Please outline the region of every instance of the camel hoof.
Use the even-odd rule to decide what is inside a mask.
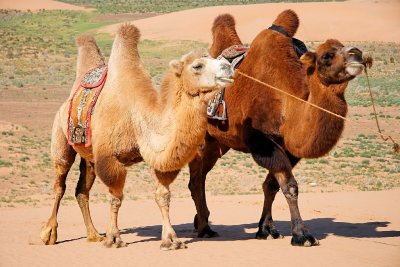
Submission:
[[[187,248],[186,244],[179,240],[174,240],[173,242],[169,241],[163,241],[161,245],[160,244],[160,249],[164,251],[172,250],[185,249]]]
[[[119,248],[126,247],[127,245],[126,243],[122,241],[122,239],[118,237],[119,238],[107,238],[107,236],[103,244],[105,248],[112,248],[110,247]]]
[[[194,217],[193,223],[194,227],[194,232],[198,232],[199,226],[199,219],[197,213]],[[208,220],[208,216],[206,219],[206,220],[207,225],[209,221]],[[209,227],[208,224],[207,227]]]
[[[306,247],[317,246],[319,245],[319,241],[309,233],[305,233],[302,235],[293,234],[291,241],[291,245],[296,246],[301,246]]]
[[[283,239],[284,237],[275,229],[270,230],[268,226],[267,229],[263,230],[260,230],[260,228],[256,234],[256,239],[262,240],[277,239]]]
[[[57,227],[55,226],[51,226],[47,224],[43,226],[41,231],[40,233],[40,237],[44,244],[47,245],[52,245],[56,244],[57,238]]]
[[[92,235],[88,235],[87,237],[87,241],[90,242],[100,242],[104,240],[105,238],[99,234],[94,234]]]
[[[211,229],[208,225],[200,232],[199,232],[197,237],[200,238],[210,238],[219,237],[219,234],[216,232],[212,230]]]

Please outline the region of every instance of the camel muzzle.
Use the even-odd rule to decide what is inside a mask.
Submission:
[[[233,83],[234,81],[235,80],[231,77],[217,77],[218,80],[228,83]]]
[[[348,47],[344,48],[347,59],[347,62],[351,64],[356,62],[362,64],[363,64],[364,60],[363,61],[363,56],[362,51],[357,48],[353,47]]]

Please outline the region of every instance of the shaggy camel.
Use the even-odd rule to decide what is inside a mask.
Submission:
[[[161,212],[163,221],[162,241],[161,248],[166,250],[184,248],[184,244],[178,239],[169,219],[170,185],[182,167],[193,158],[199,145],[203,142],[207,126],[206,106],[215,91],[227,85],[233,73],[231,66],[226,60],[218,60],[208,57],[206,51],[195,51],[170,62],[170,69],[163,81],[159,94],[153,87],[150,77],[144,70],[136,47],[140,36],[139,30],[134,25],[124,25],[119,29],[114,41],[109,61],[107,79],[97,102],[95,111],[91,119],[92,147],[69,145],[67,139],[68,100],[63,104],[56,115],[53,126],[51,149],[52,160],[56,169],[55,190],[55,202],[51,217],[43,228],[40,235],[45,244],[55,244],[57,237],[57,214],[61,199],[65,191],[65,180],[77,153],[81,156],[80,175],[76,191],[76,197],[82,212],[87,230],[87,240],[99,242],[102,238],[93,225],[90,215],[88,202],[90,189],[96,176],[100,177],[111,193],[111,219],[104,243],[106,247],[120,247],[126,245],[121,239],[117,223],[118,211],[122,202],[124,184],[127,172],[125,167],[144,160],[150,165],[157,184],[155,198]],[[88,35],[77,39],[79,49],[76,80],[73,88],[77,87],[84,73],[91,68],[105,64],[104,59],[93,38]]]
[[[263,188],[265,198],[264,205],[256,237],[261,239],[282,237],[275,227],[272,217],[271,207],[277,192],[281,189],[289,206],[291,217],[292,236],[291,245],[310,246],[319,244],[318,240],[311,235],[301,218],[298,206],[298,186],[291,169],[299,162],[300,158],[314,158],[322,156],[332,149],[340,137],[344,126],[344,121],[320,110],[266,87],[239,74],[232,85],[225,90],[225,99],[228,117],[227,121],[209,120],[205,146],[199,154],[190,164],[190,179],[189,186],[197,211],[194,222],[199,237],[207,236],[212,237],[217,235],[208,224],[209,211],[207,207],[205,193],[205,182],[207,173],[212,169],[218,159],[231,148],[246,153],[250,153],[257,164],[269,170]],[[344,93],[349,81],[362,72],[366,63],[359,48],[346,47],[336,40],[329,40],[319,46],[315,52],[307,52],[299,60],[294,50],[291,38],[295,33],[299,24],[298,16],[291,10],[286,10],[277,17],[273,24],[284,29],[289,37],[280,32],[269,29],[263,30],[254,40],[245,58],[239,67],[240,71],[335,113],[346,117],[347,109]],[[212,28],[213,43],[210,49],[210,55],[216,58],[225,48],[242,43],[235,30],[235,21],[231,15],[226,14],[217,17]]]

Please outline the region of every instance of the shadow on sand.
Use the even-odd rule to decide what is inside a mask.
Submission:
[[[333,218],[316,218],[305,222],[312,234],[320,240],[325,239],[328,235],[332,235],[351,238],[375,238],[396,237],[400,237],[400,231],[392,230],[386,231],[376,228],[383,228],[388,226],[391,222],[374,222],[358,223],[338,222]],[[220,236],[219,237],[206,239],[210,241],[229,241],[254,239],[257,228],[256,222],[251,224],[229,225],[212,225],[212,229],[218,232]],[[134,234],[143,237],[149,237],[149,238],[131,243],[129,244],[151,241],[160,240],[161,234],[161,225],[155,225],[143,227],[121,229],[121,235]],[[173,225],[178,237],[187,238],[192,238],[185,243],[192,243],[206,240],[203,238],[196,238],[197,234],[193,230],[193,223],[186,223],[188,224]],[[277,229],[285,236],[291,236],[290,226],[290,222],[286,221],[275,221]]]
[[[391,222],[374,222],[358,223],[338,222],[333,218],[318,218],[305,221],[310,231],[317,239],[321,240],[325,239],[328,235],[332,235],[351,238],[375,238],[400,237],[400,231],[392,230],[376,229],[387,227]],[[226,241],[247,240],[254,239],[257,228],[257,223],[234,225],[212,225],[212,229],[218,232],[220,236],[213,238],[197,238],[197,233],[193,232],[193,223],[187,223],[185,224],[173,225],[178,237],[187,238],[191,240],[184,242],[188,244],[205,240],[212,241]],[[138,241],[126,243],[129,244],[160,240],[162,225],[153,225],[153,226],[126,228],[121,230],[121,235],[135,234],[141,237],[148,237]],[[290,221],[275,221],[277,229],[286,237],[291,236],[290,225]],[[67,243],[85,238],[86,237],[80,237],[59,241],[56,244]],[[105,236],[104,232],[102,235]]]

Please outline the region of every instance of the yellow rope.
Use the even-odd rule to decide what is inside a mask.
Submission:
[[[397,154],[399,151],[399,146],[394,140],[391,136],[385,136],[381,131],[379,127],[379,123],[377,123],[378,127],[378,132],[374,129],[367,126],[361,124],[360,122],[354,121],[340,115],[323,108],[319,106],[304,100],[296,96],[289,93],[278,88],[246,74],[240,71],[241,70],[236,70],[237,73],[247,78],[252,80],[265,86],[273,89],[284,94],[293,98],[301,102],[305,103],[314,107],[320,110],[330,114],[334,116],[349,122],[357,123],[375,133],[378,133],[385,142],[389,139],[392,141],[394,154]],[[368,86],[370,86],[369,82],[368,75],[367,76]],[[376,117],[375,107],[373,104],[375,115]],[[371,100],[372,98],[372,93],[370,89],[371,95]]]

